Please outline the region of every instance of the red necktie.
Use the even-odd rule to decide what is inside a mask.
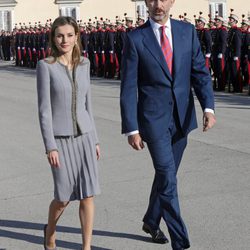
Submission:
[[[161,29],[161,45],[162,51],[163,53],[167,64],[171,75],[172,75],[172,64],[173,54],[168,37],[166,36],[165,29],[167,27],[163,26],[159,29]]]

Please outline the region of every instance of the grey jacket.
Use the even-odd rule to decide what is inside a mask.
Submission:
[[[73,73],[73,80],[72,75],[66,66],[57,61],[54,63],[49,63],[44,60],[39,61],[37,65],[37,83],[38,103],[38,107],[40,126],[46,152],[57,149],[57,147],[54,136],[76,136],[79,130],[81,134],[93,131],[95,136],[95,143],[98,143],[98,139],[92,112],[90,82],[90,63],[88,59],[84,58]]]

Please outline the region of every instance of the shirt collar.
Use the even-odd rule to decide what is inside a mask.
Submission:
[[[160,27],[164,25],[162,25],[156,22],[151,18],[149,18],[150,24],[153,30],[159,30]],[[166,27],[171,30],[171,22],[169,17],[167,21],[165,24]]]

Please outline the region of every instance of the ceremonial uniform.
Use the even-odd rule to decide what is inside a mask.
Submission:
[[[121,63],[122,57],[122,53],[125,41],[126,36],[126,32],[125,28],[121,26],[121,27],[118,28],[116,32],[115,39],[116,43],[115,46],[115,50],[117,57],[119,67],[118,70],[118,79],[120,79]]]
[[[82,53],[84,57],[89,57],[88,54],[88,46],[89,38],[89,34],[87,30],[81,29],[80,37],[81,41],[82,49]]]
[[[99,27],[97,31],[97,47],[98,65],[97,74],[99,77],[103,77],[104,76],[105,58],[105,30],[101,27]]]
[[[240,29],[236,26],[232,27],[231,27],[228,33],[228,45],[227,49],[229,76],[229,82],[228,80],[229,86],[229,92],[230,90],[230,85],[234,86],[233,87],[233,91],[236,92],[242,92],[242,84],[240,72],[240,68],[241,48],[242,39],[241,37],[241,33]]]
[[[21,44],[21,30],[19,30],[16,34],[15,40],[15,44],[16,58],[16,66],[20,66],[21,64],[21,46],[20,48]]]
[[[26,43],[27,35],[26,30],[23,30],[21,34],[20,39],[21,55],[21,65],[23,66],[27,66],[27,62],[26,53],[27,53],[26,48]]]
[[[242,37],[241,56],[241,66],[243,81],[243,85],[248,85],[250,90],[250,37],[249,24],[250,22],[247,20],[243,20],[242,25]],[[250,91],[249,92],[250,95]]]
[[[88,49],[89,56],[90,62],[90,72],[92,76],[96,75],[97,74],[98,64],[97,47],[97,34],[95,29],[93,27],[92,29],[89,36]]]
[[[201,29],[197,29],[197,33],[199,41],[200,41],[202,51],[206,60],[206,66],[209,70],[210,66],[210,60],[212,49],[212,39],[211,34],[209,30],[210,29],[203,28]]]
[[[106,60],[105,69],[105,77],[110,78],[114,78],[115,72],[115,65],[116,61],[114,45],[115,41],[115,32],[113,29],[109,29],[106,31],[105,38],[105,56]]]
[[[226,28],[225,27],[221,27],[216,29],[215,39],[212,52],[213,54],[214,68],[215,72],[214,73],[215,77],[214,84],[214,89],[219,90],[224,90],[225,88],[226,81],[225,62],[226,64],[225,58],[226,54],[227,42],[228,33]]]

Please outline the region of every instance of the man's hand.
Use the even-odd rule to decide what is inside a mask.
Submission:
[[[136,134],[128,136],[128,141],[129,145],[130,145],[136,150],[142,150],[144,148],[144,144],[139,133],[137,134]]]
[[[203,119],[203,132],[209,131],[207,130],[211,128],[215,125],[216,122],[216,119],[214,114],[209,112],[204,112]]]

